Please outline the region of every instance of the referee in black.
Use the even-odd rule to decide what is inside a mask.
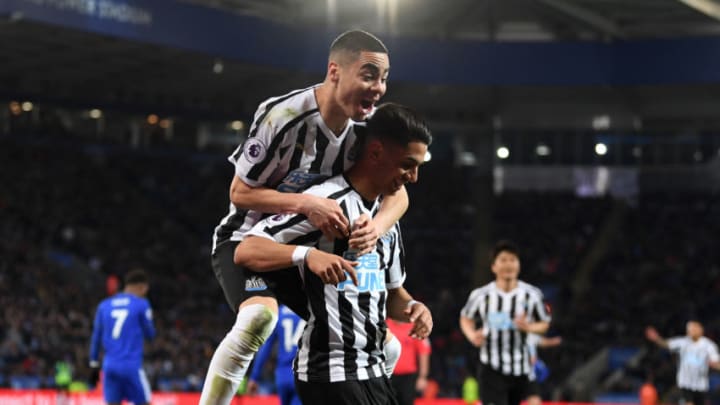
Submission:
[[[550,317],[545,307],[541,290],[518,279],[520,268],[519,252],[517,246],[509,241],[499,241],[491,252],[491,268],[496,277],[495,281],[472,291],[461,312],[460,325],[462,332],[473,345],[479,348],[480,358],[479,376],[481,400],[484,405],[516,405],[526,398],[529,381],[528,376],[532,367],[526,341],[528,333],[544,334],[549,327]],[[479,320],[480,328],[476,326]]]

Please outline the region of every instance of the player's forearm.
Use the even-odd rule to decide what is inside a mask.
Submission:
[[[475,320],[461,316],[459,324],[462,332],[466,338],[470,341],[472,341],[472,337],[475,333],[476,330],[475,325]]]
[[[409,205],[409,200],[407,192],[403,185],[398,191],[391,195],[384,196],[382,203],[378,212],[373,218],[373,222],[376,224],[376,228],[383,234],[387,232],[406,212]]]
[[[650,340],[658,346],[664,349],[669,349],[669,345],[667,341],[661,337],[659,337],[655,339]]]
[[[243,182],[239,177],[235,176],[230,189],[230,200],[236,208],[252,210],[267,213],[304,213],[304,208],[307,204],[307,200],[312,196],[298,193],[283,193],[273,189],[265,187],[251,187]]]
[[[720,371],[720,361],[711,361],[710,363],[709,361],[709,366],[714,369]]]
[[[539,322],[535,322],[529,323],[525,332],[528,333],[533,333],[541,335],[545,334],[549,328],[549,322],[541,321]]]
[[[408,304],[412,300],[412,296],[402,287],[399,288],[388,290],[387,311],[388,317],[394,320],[402,322],[409,322],[409,318],[404,312]]]
[[[235,251],[234,258],[235,263],[246,267],[257,272],[264,272],[278,270],[293,267],[293,252],[297,246],[281,244],[269,239],[263,237],[253,236],[248,236],[237,247]]]
[[[429,374],[430,360],[430,355],[428,354],[421,354],[420,356],[419,354],[418,369],[418,377],[421,378],[427,378]]]

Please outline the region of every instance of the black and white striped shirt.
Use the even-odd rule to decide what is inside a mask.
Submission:
[[[673,338],[668,339],[668,346],[670,350],[679,353],[679,364],[677,374],[677,383],[678,387],[695,391],[701,391],[705,392],[709,390],[709,361],[715,362],[720,361],[720,357],[717,345],[709,339],[703,336],[696,341],[687,336]]]
[[[327,126],[321,117],[315,97],[316,86],[308,88],[294,91],[282,96],[269,99],[261,103],[256,113],[247,139],[227,158],[235,167],[235,174],[247,184],[254,187],[262,186],[276,189],[283,192],[299,192],[331,176],[338,175],[352,166],[355,153],[353,149],[356,138],[355,123],[351,121],[341,134],[334,134]],[[241,241],[244,234],[257,222],[266,215],[258,211],[238,209],[230,202],[229,212],[215,229],[213,240],[213,252],[219,243],[228,240]]]
[[[528,334],[516,329],[512,320],[524,313],[528,322],[550,321],[550,317],[545,308],[542,293],[538,288],[519,280],[517,287],[509,292],[504,292],[493,282],[472,291],[461,313],[463,317],[481,321],[486,339],[484,345],[480,349],[480,359],[481,363],[490,367],[505,375],[521,376],[529,374],[531,370],[530,357],[526,340]]]
[[[384,360],[383,349],[386,332],[386,310],[387,290],[401,287],[405,277],[403,247],[398,224],[379,240],[375,251],[354,259],[348,248],[347,240],[327,241],[318,230],[301,214],[277,215],[261,220],[246,234],[269,238],[282,243],[311,246],[361,262],[356,268],[359,282],[357,287],[349,279],[337,285],[325,284],[309,269],[301,268],[310,316],[299,343],[298,353],[293,366],[298,380],[309,382],[333,382],[363,380],[384,376],[383,367]],[[363,213],[373,215],[378,211],[379,201],[366,202],[349,184],[344,176],[340,175],[329,179],[320,185],[311,187],[306,193],[337,200],[351,224]]]

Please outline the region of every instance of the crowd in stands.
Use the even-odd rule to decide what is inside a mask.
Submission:
[[[108,293],[114,279],[134,268],[143,268],[151,274],[150,300],[154,309],[158,338],[146,346],[146,371],[155,390],[199,390],[213,349],[234,319],[210,268],[211,230],[227,210],[227,189],[234,171],[222,153],[201,153],[168,149],[133,149],[123,145],[94,144],[75,139],[0,136],[0,339],[0,386],[53,386],[54,365],[61,360],[71,364],[75,378],[87,379],[88,347],[95,307]],[[720,232],[720,196],[699,195],[649,195],[630,203],[604,198],[581,199],[569,194],[510,192],[492,197],[489,239],[510,238],[521,247],[522,279],[541,287],[554,314],[550,335],[563,335],[563,346],[539,353],[552,370],[544,397],[563,396],[557,391],[571,371],[603,346],[643,346],[643,328],[650,323],[668,335],[682,334],[685,318],[691,313],[706,320],[706,333],[717,341],[720,336],[720,254],[716,237]],[[431,308],[435,316],[431,378],[438,382],[441,396],[460,396],[464,377],[474,374],[477,355],[457,328],[459,312],[474,284],[475,226],[478,210],[472,169],[453,166],[451,162],[433,161],[421,169],[419,184],[409,186],[412,206],[402,221],[407,259],[407,289]],[[585,298],[574,297],[572,285],[576,272],[598,241],[598,233],[617,204],[624,204],[623,220],[604,246],[602,258],[592,272],[592,286]],[[671,389],[674,369],[669,357],[653,350],[640,370],[628,370],[642,382],[651,366],[661,394]]]

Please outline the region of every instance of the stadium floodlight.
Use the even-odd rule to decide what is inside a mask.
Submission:
[[[509,157],[510,153],[509,149],[507,147],[503,146],[500,146],[502,147],[497,148],[496,154],[498,158],[502,159],[506,159]]]
[[[88,114],[90,118],[95,119],[99,119],[102,115],[102,111],[99,109],[91,109]]]
[[[243,121],[239,120],[234,120],[236,121],[232,121],[230,125],[231,128],[236,131],[240,131],[244,129],[245,125]]]
[[[33,110],[33,103],[28,101],[26,101],[21,104],[22,111],[27,112],[29,112]]]
[[[426,151],[425,155],[424,156],[424,162],[428,162],[432,159],[432,155],[430,151]]]
[[[607,145],[603,143],[597,143],[595,146],[595,153],[600,156],[603,156],[607,154],[608,150]]]
[[[545,144],[539,144],[536,148],[536,154],[539,156],[549,156],[551,153],[551,148]]]

